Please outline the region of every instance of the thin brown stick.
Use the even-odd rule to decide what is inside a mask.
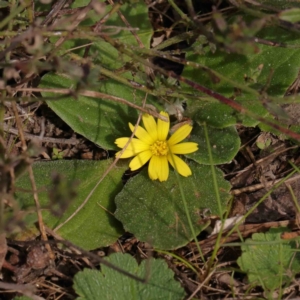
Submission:
[[[65,139],[61,138],[42,137],[24,132],[24,135],[25,139],[34,140],[45,143],[52,143],[70,145],[75,145],[79,144],[79,140],[74,138]],[[6,124],[2,124],[4,125],[3,128],[5,132],[8,132],[12,134],[16,135],[20,134],[18,130],[14,128],[9,128],[11,127]]]
[[[37,189],[35,181],[33,171],[31,163],[28,168],[29,175],[33,193],[33,196],[35,203],[38,218],[38,222],[42,240],[47,241],[48,241],[47,235],[46,233],[42,215],[41,210],[41,209],[38,197]],[[26,153],[27,147],[21,122],[18,113],[17,107],[15,102],[12,102],[12,108],[15,116],[16,122],[19,132],[19,136],[21,141],[22,147],[23,152]],[[49,244],[46,244],[47,251],[49,252],[49,256],[52,260],[54,259],[54,255],[51,248]]]
[[[87,90],[83,90],[85,91],[81,91],[77,92],[79,95],[106,100],[112,100],[112,101],[121,103],[136,109],[141,112],[149,114],[163,121],[167,122],[168,120],[167,118],[161,115],[155,111],[147,108],[141,107],[122,98],[95,91]],[[73,96],[75,92],[69,89],[63,89],[41,88],[18,88],[18,89],[14,91],[41,92],[48,92],[67,95]]]
[[[41,25],[45,26],[52,22],[53,19],[58,15],[60,11],[64,6],[66,4],[67,0],[58,0],[54,5],[52,9],[42,22]]]
[[[214,270],[212,271],[211,271],[205,279],[205,281],[204,279],[201,283],[197,288],[187,299],[188,300],[190,300],[194,298],[194,297],[201,289],[208,281],[212,276],[215,272],[215,270]]]
[[[133,30],[129,29],[131,34],[133,35],[139,46],[139,48],[145,48],[145,47],[140,38],[137,34],[135,30]],[[131,28],[131,26],[130,24],[120,10],[117,10],[117,13],[120,18],[126,26],[127,28]],[[150,76],[150,77],[153,81],[155,76],[154,77],[153,69],[147,66],[145,66],[145,71],[148,76]],[[114,1],[112,0],[108,0],[111,5],[115,5]],[[146,60],[149,61],[149,59]]]
[[[249,186],[243,187],[244,188],[235,189],[231,190],[231,194],[236,196],[247,192],[254,192],[261,189],[266,188],[271,188],[282,180],[282,178],[280,178],[280,179],[268,181],[263,184],[261,183]],[[300,174],[299,174],[287,179],[285,183],[292,182],[299,179],[300,178]]]
[[[68,22],[70,22],[69,29],[68,27],[69,35],[71,35],[72,31],[79,25],[81,21],[83,21],[90,10],[92,10],[92,0],[89,4],[77,12],[68,19]],[[55,46],[56,50],[70,37],[68,36],[63,36],[65,37],[61,37],[57,42],[56,40]]]
[[[6,290],[10,290],[17,291],[23,294],[24,295],[29,297],[34,300],[45,300],[45,298],[34,295],[35,288],[33,285],[29,284],[16,284],[12,283],[0,282],[0,289]]]
[[[140,48],[144,48],[144,46],[141,40],[134,30],[130,29],[132,28],[130,24],[120,10],[118,8],[117,13],[118,15],[122,21],[130,31],[131,33],[134,37],[138,43]],[[108,0],[108,1],[113,7],[115,4],[113,0]],[[119,5],[119,3],[116,4]]]

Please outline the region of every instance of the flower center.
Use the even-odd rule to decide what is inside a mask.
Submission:
[[[169,151],[168,146],[166,141],[159,141],[159,140],[150,146],[150,149],[153,155],[159,156],[163,156],[167,155],[168,151]]]

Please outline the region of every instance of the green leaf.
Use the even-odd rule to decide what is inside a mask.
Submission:
[[[300,54],[297,48],[273,47],[256,43],[258,53],[250,55],[244,55],[233,53],[226,53],[219,50],[215,52],[211,52],[208,46],[204,48],[204,53],[197,54],[194,50],[197,46],[197,42],[191,49],[187,51],[186,59],[214,70],[225,77],[241,86],[251,88],[257,92],[266,89],[267,94],[274,97],[283,97],[287,89],[297,77],[300,61]],[[242,89],[237,91],[233,85],[222,78],[212,79],[211,74],[201,71],[190,65],[184,68],[182,76],[198,83],[208,88],[236,101],[243,106],[259,116],[264,117],[270,112],[276,114],[277,110],[274,105],[270,100],[262,99],[256,95]],[[259,122],[238,113],[222,103],[217,103],[215,99],[210,102],[199,101],[196,108],[191,107],[197,101],[187,101],[191,108],[191,114],[197,116],[196,121],[204,121],[209,125],[216,127],[221,128],[243,122],[244,126],[254,126]],[[266,28],[260,31],[257,37],[267,40],[271,40],[294,45],[300,45],[300,35],[280,28],[272,28]],[[192,92],[196,95],[196,91],[190,87],[186,87],[185,91]],[[199,98],[203,97],[203,94],[199,94]]]
[[[95,186],[103,174],[112,162],[112,160],[102,161],[76,161],[61,160],[44,163],[46,162],[41,162],[33,164],[34,175],[38,191],[39,201],[42,207],[43,219],[46,226],[53,229],[70,217],[86,198]],[[123,186],[121,179],[123,173],[128,166],[122,162],[111,171],[99,185],[89,200],[79,212],[68,222],[60,228],[57,232],[62,237],[87,250],[109,245],[115,241],[122,234],[121,224],[109,213],[115,210],[114,198]],[[34,207],[32,193],[17,192],[17,198],[23,210],[28,210]],[[20,178],[17,182],[17,188],[31,190],[29,177],[27,175]],[[74,185],[76,188],[77,196],[75,200],[70,203],[69,198],[75,193],[69,190],[74,190]],[[58,173],[63,175],[58,184],[53,174]],[[35,225],[32,223],[27,226],[35,233]],[[48,195],[53,195],[50,202]],[[65,212],[61,211],[68,206]],[[54,216],[52,212],[57,213]],[[18,238],[22,238],[22,234]]]
[[[214,215],[219,215],[218,206],[214,189],[211,170],[211,166],[200,165],[194,162],[188,162],[192,172],[192,176],[185,178],[180,176],[180,182],[177,181],[177,177],[173,170],[170,170],[170,175],[166,182],[153,181],[149,180],[148,174],[146,169],[136,176],[128,181],[124,188],[117,196],[115,200],[117,207],[115,215],[123,224],[125,229],[135,235],[139,240],[151,243],[154,247],[162,249],[174,249],[185,245],[193,238],[189,226],[181,197],[179,184],[181,185],[185,196],[188,207],[188,211],[195,231],[198,235],[208,224],[201,224],[200,212],[207,209]],[[226,210],[226,203],[229,197],[230,184],[223,178],[223,174],[219,169],[215,169],[220,197],[222,213]]]
[[[138,265],[135,259],[128,254],[115,253],[106,258],[107,261],[124,270],[142,279],[149,278],[148,283],[142,283],[128,277],[104,265],[101,265],[101,271],[85,269],[85,270],[76,274],[74,280],[74,289],[80,296],[76,300],[96,300],[94,299],[109,300],[113,299],[124,300],[132,299],[139,300],[164,300],[166,299],[179,300],[184,298],[185,292],[178,282],[174,280],[174,273],[168,267],[164,260],[151,258]]]
[[[281,239],[281,234],[287,231],[287,228],[275,228],[266,233],[259,233],[253,234],[251,239],[247,239],[245,243],[242,244],[242,256],[236,261],[242,270],[248,274],[248,279],[251,284],[263,286],[262,287],[266,290],[272,291],[278,288],[283,284],[290,283],[293,279],[294,275],[300,270],[300,255],[296,248],[296,243],[293,241],[286,243]]]
[[[57,101],[48,100],[47,103],[51,109],[75,131],[105,149],[117,150],[115,143],[115,139],[119,137],[126,137],[130,136],[131,132],[128,126],[128,122],[135,124],[138,116],[137,111],[129,106],[106,99],[98,99],[82,96],[76,98],[70,97]],[[134,90],[129,87],[116,82],[112,80],[107,80],[98,89],[107,95],[120,97],[130,102],[142,106],[142,100],[145,94],[139,91]],[[64,88],[70,88],[74,85],[75,81],[56,74],[48,74],[42,79],[41,87]],[[43,92],[43,97],[54,97],[55,93]],[[153,98],[149,95],[148,99],[150,104]]]
[[[213,161],[214,165],[227,163],[231,162],[237,153],[239,149],[240,145],[240,139],[236,130],[234,126],[221,129],[211,127],[207,127],[208,134]],[[198,143],[199,150],[191,154],[187,154],[186,156],[201,164],[205,164],[209,165],[210,163],[207,144],[206,142],[204,128],[196,123],[193,127],[193,130],[190,137],[191,141]]]
[[[200,123],[206,122],[209,126],[217,128],[223,128],[237,124],[242,123],[246,126],[254,126],[259,122],[257,122],[245,115],[242,115],[227,105],[221,103],[214,100],[211,102],[206,102],[196,101],[198,102],[188,100],[189,116],[194,120]],[[259,101],[254,101],[256,102],[246,100],[242,104],[246,108],[259,115],[264,116],[268,113]]]
[[[13,300],[32,300],[32,298],[31,297],[23,296],[17,296],[19,297],[14,297]]]
[[[300,7],[300,2],[297,0],[281,1],[283,0],[263,0],[259,2],[266,6],[272,7],[279,10],[286,9],[294,7]]]
[[[279,13],[279,19],[293,23],[299,22],[300,20],[300,8],[295,8],[287,10],[286,10]]]
[[[9,2],[0,0],[0,8],[4,8],[9,6],[10,5]]]
[[[230,126],[237,123],[237,118],[239,118],[238,114],[234,111],[228,106],[217,102],[209,102],[193,101],[188,100],[188,113],[191,118],[192,119],[200,123],[207,123],[211,127],[220,128],[224,128]]]
[[[114,95],[137,105],[141,106],[146,94],[115,80],[102,78],[100,82],[100,71],[106,69],[113,71],[116,69],[116,74],[121,80],[125,79],[146,84],[147,77],[145,75],[144,66],[136,61],[132,62],[130,57],[124,55],[116,48],[99,37],[94,41],[90,48],[89,53],[95,67],[91,69],[88,75],[82,76],[82,71],[77,64],[69,64],[64,61],[60,63],[63,75],[53,74],[48,74],[42,78],[40,87],[47,88],[53,88],[74,89],[74,94],[77,94],[76,88],[83,88],[86,90],[95,90],[106,94],[111,98],[90,98],[79,95],[75,97],[70,96],[60,101],[46,101],[50,108],[74,130],[105,149],[117,149],[114,143],[116,137],[129,136],[130,131],[127,125],[128,122],[135,122],[137,119],[137,111],[129,107],[125,104],[116,103],[111,99]],[[104,30],[114,30],[112,37],[114,41],[118,41],[120,47],[138,46],[139,42],[149,48],[152,35],[152,28],[148,16],[148,9],[146,4],[142,2],[131,5],[125,4],[121,6],[120,11],[128,23],[132,30],[128,30],[123,21],[119,16],[117,12],[113,13],[106,21]],[[75,39],[63,44],[61,48],[68,51],[74,46],[78,46],[86,44],[88,40]],[[95,24],[101,16],[89,16],[84,24],[90,26]],[[59,95],[54,93],[42,92],[43,97],[53,97]],[[86,1],[75,1],[74,7],[82,6]],[[153,103],[153,97],[147,96],[147,103],[157,105]],[[106,5],[106,14],[113,8],[109,5]],[[124,68],[127,72],[122,71]]]

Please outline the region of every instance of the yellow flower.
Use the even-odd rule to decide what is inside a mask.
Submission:
[[[145,129],[139,125],[135,133],[136,138],[133,138],[123,153],[120,158],[127,158],[135,156],[130,162],[129,166],[132,171],[139,169],[150,160],[148,171],[149,176],[151,180],[167,181],[169,174],[169,167],[168,162],[184,177],[190,176],[192,174],[188,165],[180,158],[175,154],[185,154],[192,153],[198,150],[198,143],[190,142],[179,143],[189,135],[192,129],[192,125],[186,124],[175,131],[171,137],[167,140],[170,125],[169,116],[166,112],[160,112],[160,114],[168,119],[168,122],[158,119],[156,124],[155,118],[148,114],[144,114],[142,118]],[[123,148],[129,140],[129,138],[124,137],[116,139],[115,143],[119,148]],[[129,122],[129,127],[133,133],[134,126]],[[120,153],[119,151],[116,155],[117,157]]]

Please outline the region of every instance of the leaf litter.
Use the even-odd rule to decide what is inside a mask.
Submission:
[[[11,289],[17,292],[0,296],[4,299],[12,299],[15,295],[24,294],[33,299],[75,299],[76,295],[72,287],[74,279],[80,276],[78,270],[98,268],[102,257],[107,256],[112,259],[112,254],[127,253],[134,257],[138,262],[143,262],[147,272],[147,259],[163,258],[174,273],[176,279],[180,282],[189,298],[193,295],[197,298],[215,299],[231,295],[233,286],[236,295],[241,297],[245,296],[255,298],[264,296],[259,278],[248,277],[249,281],[245,284],[247,276],[238,271],[232,276],[227,266],[234,268],[245,258],[241,254],[252,241],[267,240],[274,235],[277,227],[289,228],[276,230],[282,233],[294,232],[296,236],[300,226],[297,218],[299,211],[300,179],[296,173],[287,179],[280,186],[276,186],[283,178],[295,170],[290,163],[295,166],[299,165],[299,148],[293,141],[282,139],[271,133],[271,143],[264,143],[263,149],[259,146],[261,130],[238,125],[238,134],[241,140],[240,150],[231,163],[218,166],[225,172],[225,177],[231,184],[234,197],[228,217],[245,216],[244,224],[237,224],[229,236],[225,236],[232,230],[227,229],[222,232],[222,242],[217,254],[218,261],[211,275],[205,274],[205,265],[201,258],[202,254],[208,259],[214,249],[218,236],[214,235],[209,236],[209,229],[198,236],[202,251],[200,255],[194,241],[169,253],[160,252],[153,248],[151,242],[139,241],[131,233],[124,233],[114,244],[88,252],[69,243],[66,248],[58,245],[62,237],[46,227],[55,259],[51,260],[44,244],[38,238],[32,239],[32,233],[22,232],[22,240],[11,238],[7,240],[9,246],[6,252],[6,239],[1,242],[3,252],[0,257],[3,281],[16,283],[18,286],[0,285],[1,290]],[[100,148],[74,131],[45,105],[27,102],[16,104],[22,121],[25,140],[36,144],[36,152],[31,156],[37,160],[46,161],[52,159],[106,159],[111,156],[109,151]],[[167,38],[172,38],[174,31],[166,27],[167,19],[179,17],[165,0],[151,6],[150,15],[155,29],[160,29],[162,33],[153,40],[153,46],[157,46]],[[14,114],[8,101],[5,105],[4,126],[6,149],[10,149],[10,158],[22,156],[22,144],[19,137]],[[298,265],[291,265],[294,259],[297,263],[298,257],[284,248],[289,255],[281,266],[283,275],[291,279],[292,266],[299,272]],[[18,226],[24,229],[24,215],[22,211],[9,218],[6,224],[11,227]],[[180,73],[181,64],[172,64],[169,60],[156,58],[156,63],[176,72]],[[8,175],[11,169],[26,166],[26,158],[21,158],[9,166],[8,160],[2,174]],[[298,105],[283,106],[295,125],[300,110]],[[199,224],[209,223],[212,230],[215,221],[212,215],[199,212]],[[291,290],[280,291],[277,295],[287,295],[291,297],[297,294],[299,287],[290,283]],[[268,283],[264,289],[273,292],[280,288],[282,281],[273,285]],[[68,13],[63,1],[57,1],[62,6],[55,9],[57,15]],[[273,257],[265,257],[266,264],[279,259],[283,248]],[[9,188],[10,184],[6,181],[1,181],[6,197],[10,193]],[[287,246],[291,249],[298,247],[291,242],[290,244],[277,244],[278,248]],[[241,267],[244,272],[248,272],[249,266],[254,261],[253,256],[248,262],[248,267]],[[54,16],[46,13],[46,18],[49,23]],[[23,284],[29,284],[25,293],[22,289]],[[209,12],[211,8],[207,5],[201,8]],[[281,239],[281,235],[277,234],[274,240]],[[25,65],[21,71],[25,72]],[[160,12],[165,11],[166,16]],[[15,48],[13,43],[11,49]]]

